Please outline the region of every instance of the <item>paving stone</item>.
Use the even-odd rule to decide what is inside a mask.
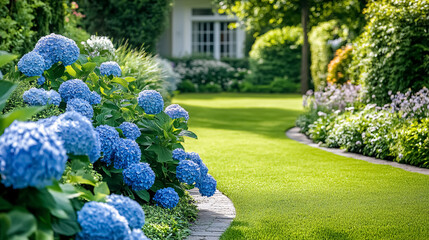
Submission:
[[[199,209],[199,213],[196,221],[193,226],[190,227],[191,235],[186,239],[191,240],[215,240],[219,239],[222,234],[229,226],[236,215],[235,209],[232,202],[227,197],[217,190],[213,196],[209,198],[203,197],[199,194],[197,187],[189,191],[189,192],[196,202],[197,208]]]

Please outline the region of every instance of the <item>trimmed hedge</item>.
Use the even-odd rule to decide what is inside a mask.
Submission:
[[[250,53],[250,68],[252,72],[252,80],[255,85],[268,85],[277,77],[289,79],[291,83],[300,83],[300,77],[301,52],[302,40],[302,29],[298,27],[287,27],[280,29],[273,29],[257,38]]]

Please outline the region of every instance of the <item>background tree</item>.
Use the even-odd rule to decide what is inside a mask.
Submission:
[[[249,29],[258,35],[269,29],[278,27],[299,25],[300,24],[303,30],[303,42],[301,64],[301,92],[304,93],[309,89],[309,53],[308,32],[310,28],[319,22],[334,19],[338,19],[350,27],[352,34],[358,35],[364,25],[364,18],[361,13],[367,1],[365,0],[247,0],[243,1],[229,0],[216,0],[220,8],[220,13],[224,12],[238,16]]]
[[[140,47],[144,45],[146,50],[152,53],[156,51],[156,44],[159,37],[165,29],[169,11],[171,6],[172,0],[137,0],[133,1],[123,0],[108,0],[104,1],[88,0],[80,0],[79,4],[83,12],[86,16],[83,20],[83,26],[90,34],[105,35],[110,37],[117,41],[121,41],[126,38],[133,47]]]

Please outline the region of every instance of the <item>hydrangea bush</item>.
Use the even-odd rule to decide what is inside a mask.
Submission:
[[[119,64],[110,64],[101,56],[80,55],[73,41],[62,36],[53,34],[42,38],[37,44],[33,52],[41,57],[46,63],[42,71],[33,76],[21,67],[16,68],[23,73],[19,78],[34,83],[38,88],[30,89],[21,97],[29,106],[27,111],[22,111],[20,119],[30,118],[33,114],[49,106],[58,110],[54,114],[30,123],[12,124],[0,138],[0,166],[1,180],[0,189],[7,188],[0,196],[0,202],[11,191],[22,191],[22,194],[30,194],[29,187],[35,187],[47,196],[52,196],[62,202],[61,209],[44,205],[53,203],[42,200],[39,207],[44,209],[52,219],[54,234],[61,236],[76,236],[76,239],[122,239],[145,238],[144,234],[139,231],[144,223],[144,215],[139,204],[155,203],[166,208],[174,208],[178,203],[185,190],[194,187],[197,183],[203,196],[211,196],[216,188],[216,181],[209,176],[207,168],[197,153],[185,153],[182,145],[185,137],[197,138],[195,134],[188,130],[189,113],[178,105],[172,105],[164,111],[164,100],[160,93],[154,90],[140,89],[136,84],[135,77],[121,76]],[[33,64],[34,68],[38,67],[29,56],[21,60],[27,67]],[[16,156],[24,163],[21,170],[11,163]],[[6,198],[19,207],[19,200]],[[42,84],[36,84],[40,78],[44,79]],[[0,117],[11,119],[17,115]],[[29,213],[34,219],[39,216]],[[13,209],[5,207],[5,212]],[[13,84],[6,87],[13,89]],[[35,230],[27,236],[35,234]],[[0,102],[1,109],[5,106]],[[69,228],[62,228],[67,224]]]
[[[59,209],[44,204],[56,204],[51,201],[42,202],[39,207],[47,211],[54,229],[51,235],[68,236],[76,236],[76,239],[146,239],[145,235],[141,230],[146,220],[140,204],[154,203],[165,208],[174,208],[178,203],[185,190],[198,185],[203,196],[211,196],[216,188],[216,182],[208,173],[208,169],[197,153],[186,153],[182,145],[185,137],[197,138],[195,134],[188,130],[189,113],[179,105],[171,105],[165,109],[163,96],[155,90],[141,89],[136,84],[135,78],[121,75],[121,66],[100,56],[80,55],[75,43],[71,40],[59,35],[52,34],[40,39],[32,53],[23,57],[17,71],[24,73],[18,78],[31,82],[31,86],[38,86],[27,90],[22,96],[22,101],[28,105],[27,110],[21,110],[27,119],[36,112],[48,107],[58,109],[44,118],[36,118],[37,122],[13,123],[0,138],[0,168],[1,180],[0,189],[9,189],[0,193],[0,202],[4,202],[2,198],[18,194],[2,195],[11,191],[22,191],[22,194],[30,194],[32,187],[45,194],[47,198],[53,198],[63,203]],[[6,199],[13,204],[25,204],[17,202],[25,197],[16,199]],[[21,165],[11,163],[22,160]],[[29,213],[34,219],[39,216]],[[44,67],[37,64],[44,61]],[[6,116],[11,119],[17,115]],[[9,88],[14,89],[13,83]]]

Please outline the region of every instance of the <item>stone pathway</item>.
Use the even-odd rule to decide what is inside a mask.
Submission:
[[[293,140],[306,144],[312,147],[318,148],[335,154],[356,159],[363,160],[371,163],[384,165],[388,165],[408,171],[413,172],[429,175],[429,169],[416,167],[411,165],[403,164],[391,161],[383,160],[371,157],[370,157],[355,153],[351,153],[341,149],[334,148],[330,148],[322,147],[315,143],[304,134],[300,133],[298,127],[294,127],[287,131],[286,132],[286,136]]]
[[[197,187],[193,189],[189,190],[189,192],[194,199],[199,210],[198,216],[196,222],[190,227],[191,231],[191,235],[186,239],[191,240],[217,240],[229,226],[236,215],[235,209],[230,199],[217,190],[213,196],[209,198],[203,197],[199,194]]]

